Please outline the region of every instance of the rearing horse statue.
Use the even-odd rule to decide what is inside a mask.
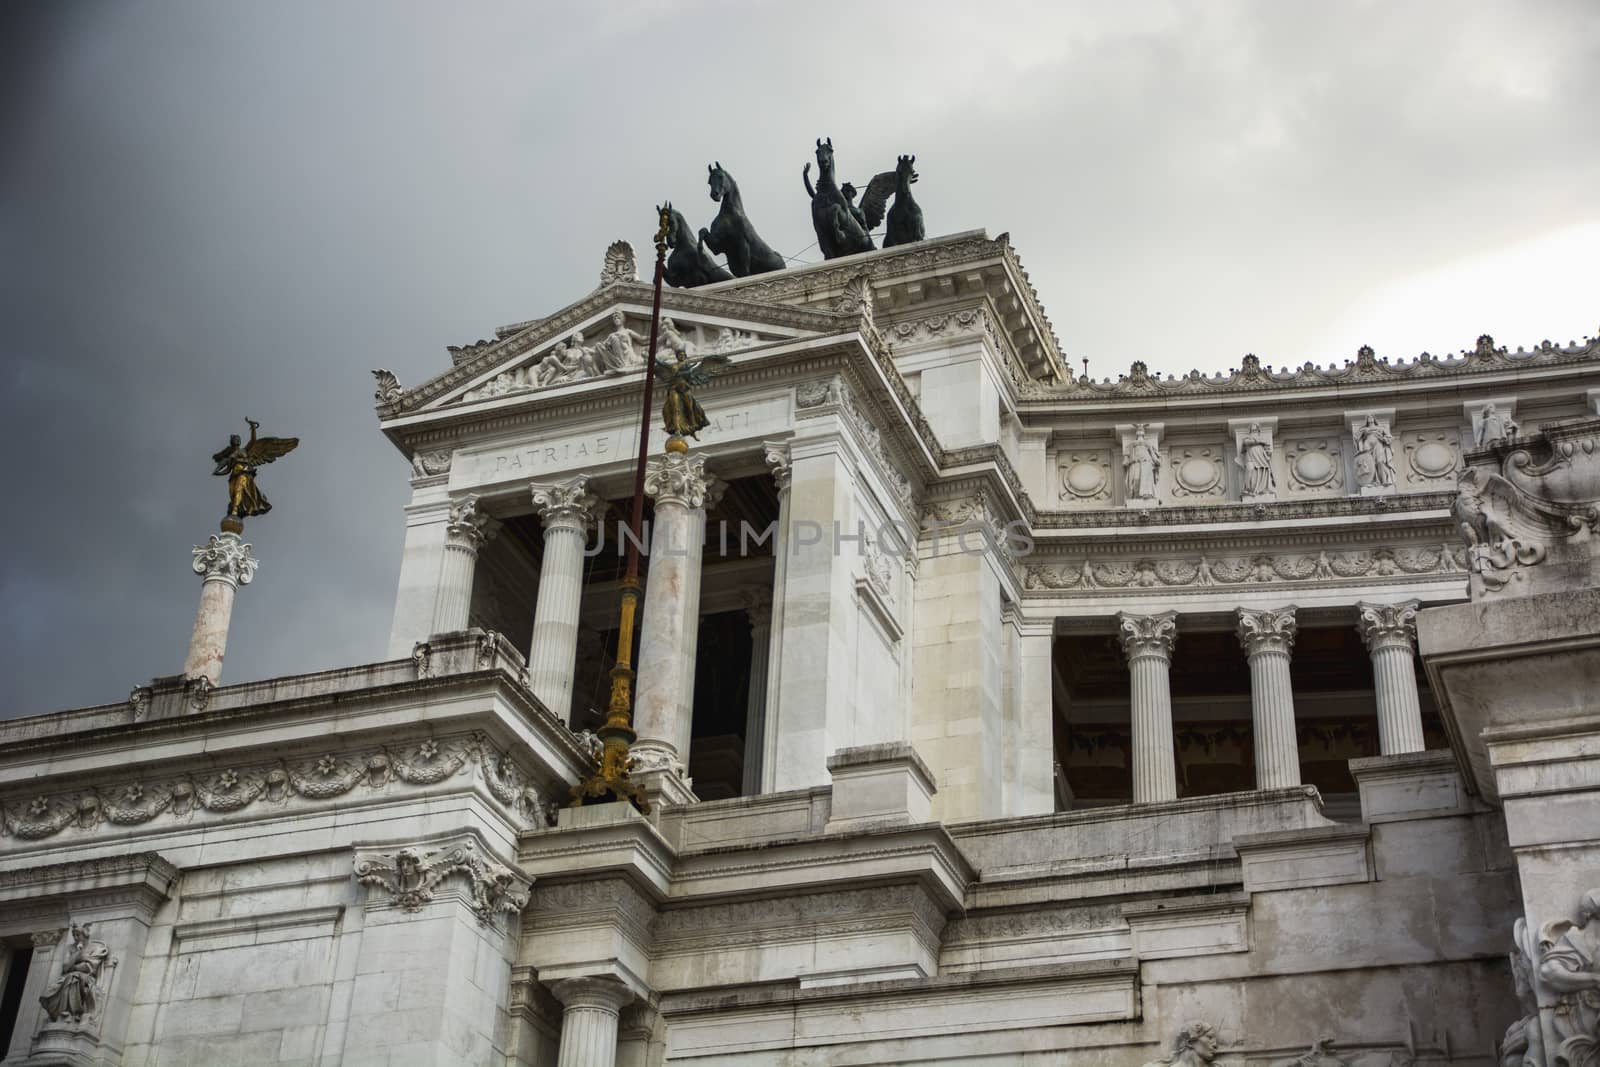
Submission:
[[[711,199],[722,204],[709,229],[700,229],[699,241],[714,253],[726,254],[728,270],[735,278],[784,269],[785,260],[758,235],[744,211],[741,194],[733,177],[717,163],[708,166],[708,181]]]
[[[664,279],[667,284],[676,287],[693,287],[731,279],[732,275],[716,263],[693,236],[693,232],[682,214],[667,202],[660,210],[668,210],[671,220],[666,244],[671,251],[664,268]]]
[[[816,155],[819,173],[815,189],[811,187],[808,163],[803,171],[803,181],[811,198],[813,223],[820,251],[828,259],[874,250],[874,244],[851,210],[836,182],[833,149],[830,138],[825,142],[819,138],[816,143]]]

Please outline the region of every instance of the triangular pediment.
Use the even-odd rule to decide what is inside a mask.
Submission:
[[[452,350],[455,367],[380,404],[380,413],[390,416],[471,405],[512,395],[522,395],[637,375],[644,371],[653,294],[650,286],[622,280],[602,288],[553,315],[503,330],[495,340]],[[668,289],[662,293],[663,331],[659,354],[667,359],[680,337],[692,354],[741,352],[803,338],[844,333],[856,328],[857,315],[755,301],[734,294],[720,295]]]

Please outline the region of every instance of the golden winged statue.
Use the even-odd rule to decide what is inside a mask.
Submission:
[[[693,394],[693,389],[707,385],[711,379],[711,369],[731,363],[727,355],[715,354],[695,359],[688,358],[688,346],[679,341],[676,362],[670,364],[660,360],[655,364],[655,373],[662,382],[666,393],[662,407],[663,424],[669,434],[679,438],[698,437],[698,431],[708,426],[710,421],[701,405]],[[670,320],[665,320],[664,325],[670,325]]]
[[[250,430],[249,442],[242,443],[238,434],[231,435],[228,445],[212,457],[215,463],[214,475],[228,477],[229,501],[226,517],[223,522],[223,529],[242,529],[243,518],[267,513],[271,506],[256,484],[255,479],[258,467],[272,462],[292,451],[299,443],[298,438],[257,437],[259,423],[246,417]]]

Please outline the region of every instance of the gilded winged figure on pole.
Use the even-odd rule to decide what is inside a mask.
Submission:
[[[212,456],[215,463],[214,475],[228,477],[229,499],[225,522],[241,523],[244,518],[267,513],[271,506],[256,484],[256,475],[259,467],[272,462],[292,451],[299,443],[298,438],[257,437],[259,423],[246,417],[250,430],[250,441],[242,443],[239,435],[230,435],[229,445]]]
[[[665,393],[662,409],[663,424],[668,433],[676,437],[698,437],[698,431],[708,426],[710,421],[703,408],[693,394],[693,389],[709,384],[712,374],[707,368],[723,366],[731,362],[727,355],[713,354],[694,359],[687,358],[687,346],[679,346],[675,363],[658,360],[655,365],[655,373],[662,383]]]

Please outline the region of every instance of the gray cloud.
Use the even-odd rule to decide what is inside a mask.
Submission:
[[[8,163],[0,172],[0,292],[7,511],[0,521],[0,717],[120,698],[135,683],[179,668],[198,592],[187,549],[216,525],[224,492],[206,459],[248,415],[304,444],[261,478],[276,510],[248,530],[263,568],[239,601],[226,676],[233,681],[378,658],[386,637],[407,493],[405,464],[375,430],[368,367],[385,365],[412,383],[446,366],[444,347],[556,308],[589,289],[604,245],[619,235],[647,248],[653,203],[670,196],[697,226],[710,219],[704,164],[717,158],[738,177],[753,217],[776,248],[816,259],[799,174],[814,136],[832,134],[844,176],[860,181],[914,150],[931,231],[1010,230],[1069,354],[1110,375],[1140,357],[1164,372],[1229,367],[1248,349],[1280,365],[1347,358],[1316,347],[1330,322],[1388,282],[1600,217],[1592,105],[1600,90],[1600,10],[1576,0],[1541,4],[1095,4],[749,5],[496,5],[78,3],[7,6],[0,101]],[[1493,321],[1417,323],[1437,349],[1462,347]],[[1592,306],[1541,332],[1562,338],[1593,330]]]

